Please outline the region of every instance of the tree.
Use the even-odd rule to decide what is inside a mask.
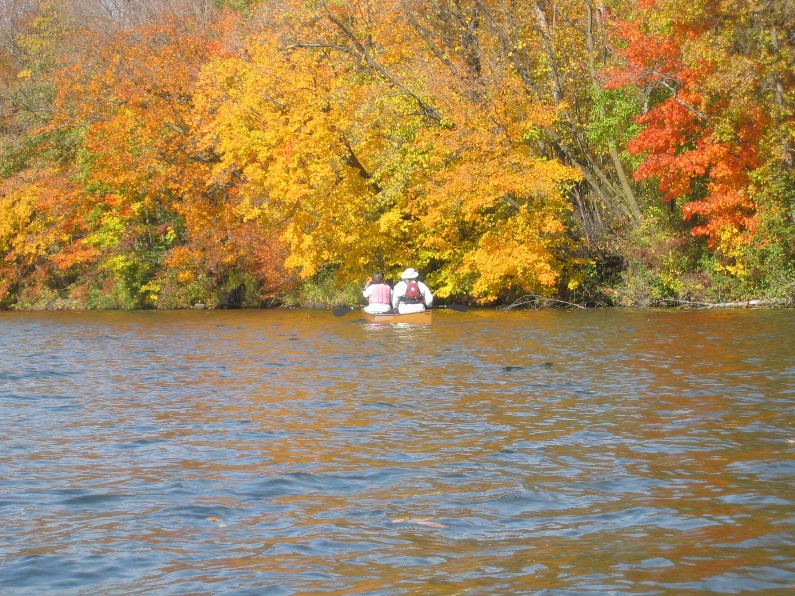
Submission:
[[[163,286],[169,286],[172,296],[179,293],[173,284],[193,287],[185,293],[206,301],[207,296],[198,296],[232,284],[231,292],[241,280],[236,272],[250,272],[259,284],[272,284],[279,268],[272,264],[274,255],[269,245],[235,209],[237,193],[234,180],[221,183],[212,180],[211,170],[220,157],[200,147],[194,131],[194,88],[199,69],[221,48],[214,38],[233,24],[216,22],[214,34],[202,23],[162,17],[161,23],[117,32],[93,53],[84,53],[83,60],[64,69],[59,86],[60,117],[53,126],[81,123],[85,130],[84,142],[76,164],[82,184],[95,199],[95,209],[119,224],[123,230],[112,242],[103,244],[105,260],[117,265],[115,274],[140,301],[155,303]]]
[[[200,117],[207,149],[218,154],[217,181],[239,170],[246,216],[279,233],[291,252],[285,263],[307,278],[331,265],[342,281],[358,278],[369,268],[377,267],[396,272],[410,262],[425,269],[441,296],[472,293],[486,301],[512,291],[553,290],[571,261],[573,246],[566,235],[569,213],[563,190],[579,175],[556,160],[534,155],[527,143],[539,126],[554,123],[555,112],[528,99],[516,74],[497,63],[481,63],[476,51],[452,53],[452,48],[437,46],[403,2],[381,3],[375,11],[368,5],[294,2],[262,15],[263,32],[251,38],[242,55],[219,61],[205,71]],[[448,30],[449,43],[461,32],[455,19]],[[440,73],[435,60],[447,63]]]
[[[732,0],[702,0],[697,2],[678,0],[646,0],[637,4],[629,19],[617,22],[617,34],[626,47],[621,50],[622,65],[610,71],[612,87],[639,86],[647,98],[648,110],[638,121],[644,128],[629,144],[629,149],[644,159],[635,173],[636,179],[657,178],[664,201],[681,201],[684,217],[693,222],[692,234],[705,237],[711,247],[723,257],[725,267],[737,274],[745,273],[745,249],[752,240],[765,207],[758,197],[767,193],[761,185],[792,177],[794,47],[790,24],[794,15],[790,2],[749,3]],[[792,212],[792,195],[784,194],[773,200],[790,204],[784,209]],[[765,178],[753,175],[766,170]]]
[[[600,215],[591,212],[603,205],[613,218],[633,226],[640,225],[641,209],[619,153],[620,130],[602,127],[601,146],[592,144],[587,133],[592,120],[605,119],[605,103],[596,111],[592,110],[594,90],[598,87],[596,76],[597,65],[604,60],[609,46],[604,23],[605,5],[586,0],[537,1],[521,3],[508,3],[500,1],[477,0],[473,3],[487,27],[496,37],[495,48],[503,60],[509,60],[522,80],[526,92],[556,111],[558,117],[554,126],[543,127],[537,142],[545,155],[557,157],[578,170],[587,186],[589,199],[583,203],[578,193],[572,193],[572,199],[582,214],[587,234],[589,218],[595,224]]]

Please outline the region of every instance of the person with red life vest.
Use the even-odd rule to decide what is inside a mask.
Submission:
[[[396,284],[392,296],[392,303],[393,309],[402,314],[422,311],[431,306],[433,300],[433,296],[430,290],[424,283],[417,280],[419,273],[412,268],[407,268],[401,275],[401,281]]]
[[[367,282],[363,291],[363,296],[368,299],[368,305],[364,307],[365,313],[373,314],[385,313],[391,311],[391,304],[392,290],[390,286],[384,282],[383,272],[376,272],[372,277],[372,279]]]

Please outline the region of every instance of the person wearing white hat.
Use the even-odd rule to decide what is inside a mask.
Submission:
[[[419,275],[417,271],[412,268],[407,268],[401,275],[401,281],[396,284],[392,293],[392,305],[394,310],[401,314],[416,312],[421,312],[432,305],[433,296],[429,288],[422,282],[417,280]]]

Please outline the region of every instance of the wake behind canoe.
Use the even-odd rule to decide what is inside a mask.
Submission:
[[[385,324],[407,323],[412,324],[432,324],[432,310],[426,310],[420,312],[403,314],[395,313],[373,314],[362,311],[363,318],[366,323]]]

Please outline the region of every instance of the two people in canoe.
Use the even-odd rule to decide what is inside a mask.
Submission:
[[[433,301],[433,294],[425,284],[417,279],[419,275],[417,271],[412,268],[407,268],[401,275],[401,280],[395,285],[394,289],[384,282],[383,274],[379,272],[373,275],[372,279],[368,281],[363,292],[363,296],[368,299],[368,305],[364,307],[365,312],[372,314],[377,314],[389,312],[395,312],[402,314],[420,312],[431,306]]]

